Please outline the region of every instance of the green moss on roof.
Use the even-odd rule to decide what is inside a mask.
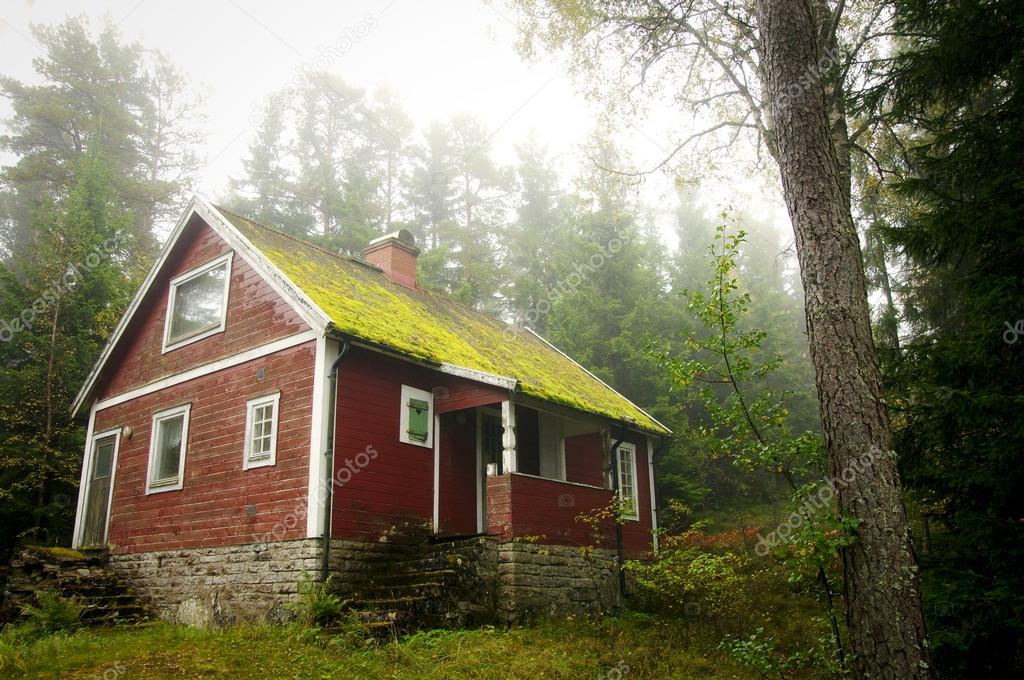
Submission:
[[[516,379],[523,394],[633,424],[646,431],[662,434],[669,432],[639,408],[558,351],[528,331],[514,327],[428,291],[413,290],[390,281],[379,270],[351,258],[339,256],[218,207],[227,220],[332,319],[335,329],[344,334],[388,347],[410,356],[438,364],[447,364]]]

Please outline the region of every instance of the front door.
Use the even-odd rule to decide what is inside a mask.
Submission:
[[[86,463],[89,467],[84,492],[84,509],[81,546],[86,547],[102,546],[106,544],[112,474],[118,441],[118,432],[100,434],[93,438],[89,459]]]

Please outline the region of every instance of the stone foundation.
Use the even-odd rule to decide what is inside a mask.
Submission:
[[[205,627],[249,621],[266,622],[284,622],[292,616],[284,605],[296,597],[299,581],[315,578],[319,571],[320,540],[314,539],[297,540],[212,548],[185,549],[142,553],[115,554],[110,557],[111,568],[127,581],[138,595],[147,601],[161,618],[177,623]]]
[[[621,606],[616,551],[600,549],[586,550],[576,547],[511,542],[496,545],[498,564],[498,611],[500,619],[509,623],[529,622],[539,617],[559,617],[569,615],[603,614],[617,611]]]
[[[397,602],[415,602],[416,611],[404,613],[413,625],[458,627],[486,623],[524,623],[540,617],[607,613],[620,607],[615,551],[520,543],[499,543],[489,536],[462,541],[441,543],[397,544],[333,539],[330,560],[332,588],[359,608],[362,601],[392,598]],[[280,623],[293,617],[286,604],[295,600],[299,583],[319,576],[322,543],[316,538],[258,544],[111,555],[110,565],[163,620],[203,627],[248,621]]]

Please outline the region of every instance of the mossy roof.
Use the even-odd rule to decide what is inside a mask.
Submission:
[[[623,422],[651,433],[668,434],[667,428],[549,344],[525,329],[517,328],[434,293],[420,289],[412,289],[390,281],[380,270],[357,259],[335,254],[221,208],[217,208],[228,221],[330,318],[339,333],[390,348],[410,357],[436,364],[446,364],[518,380],[518,390],[530,396]]]

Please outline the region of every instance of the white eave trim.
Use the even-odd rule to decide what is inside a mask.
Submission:
[[[574,359],[537,333],[533,329],[526,328],[526,330],[542,342],[564,357],[582,370],[595,380],[631,405],[646,416],[655,423],[665,429],[666,433],[651,433],[646,430],[642,430],[646,434],[654,434],[660,436],[665,436],[672,433],[671,429],[659,421],[590,371],[578,363]],[[640,428],[640,423],[630,423],[636,428]],[[627,423],[630,421],[621,421]]]
[[[307,324],[322,335],[332,321],[326,313],[267,258],[223,216],[221,212],[200,195],[196,195],[194,199],[196,212],[237,252],[256,270],[279,295],[291,304]]]
[[[509,390],[515,390],[518,384],[516,379],[494,374],[479,371],[450,364],[441,364],[438,369],[444,373],[474,381],[487,384]]]
[[[288,302],[317,335],[323,335],[330,322],[330,318],[238,231],[216,208],[197,193],[190,200],[167,240],[163,248],[119,322],[74,400],[71,409],[72,418],[76,416],[90,395],[101,372],[148,292],[159,275],[182,233],[194,213],[198,215],[274,289],[284,299]]]

